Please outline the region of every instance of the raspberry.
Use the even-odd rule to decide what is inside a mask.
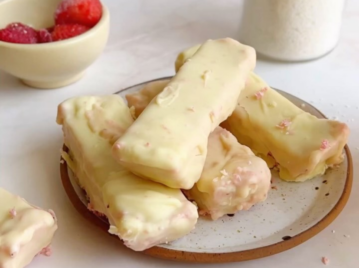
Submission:
[[[41,29],[40,31],[39,29],[38,35],[39,43],[45,43],[52,42],[52,36],[50,32],[46,29]]]
[[[54,41],[58,41],[71,38],[79,35],[85,32],[91,28],[82,25],[76,24],[64,24],[62,25],[56,25],[52,33],[52,40]]]
[[[0,30],[0,41],[22,44],[34,44],[38,42],[38,35],[37,31],[30,27],[21,23],[13,23],[8,25],[5,29]]]
[[[51,26],[51,27],[46,28],[47,31],[51,33],[54,29],[55,26]]]
[[[56,24],[81,24],[90,27],[96,25],[101,18],[102,14],[102,6],[100,0],[63,0],[59,5],[55,13],[55,20]]]

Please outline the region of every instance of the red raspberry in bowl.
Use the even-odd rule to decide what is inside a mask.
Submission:
[[[90,29],[89,27],[77,24],[65,24],[61,25],[56,25],[52,33],[52,40],[54,41],[58,41],[71,38],[79,35],[82,34]]]
[[[79,24],[87,26],[92,27],[98,23],[101,18],[102,14],[102,6],[100,0],[63,0],[59,5],[55,13],[55,20],[56,24]]]
[[[50,32],[46,29],[42,29],[38,31],[38,39],[39,43],[45,43],[52,42],[52,36]]]
[[[0,41],[22,44],[33,44],[38,43],[38,34],[36,30],[29,26],[25,25],[21,23],[10,23],[5,29],[1,29],[0,32]]]

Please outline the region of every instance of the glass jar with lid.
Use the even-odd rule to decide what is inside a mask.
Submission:
[[[335,48],[339,40],[343,10],[345,5],[346,0],[245,0],[243,8],[242,21],[240,27],[239,40],[244,43],[254,47],[258,53],[271,58],[287,61],[302,61],[316,59],[326,54]]]

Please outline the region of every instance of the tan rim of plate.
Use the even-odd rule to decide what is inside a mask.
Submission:
[[[348,201],[351,191],[353,179],[353,166],[351,154],[347,144],[344,149],[347,157],[348,163],[346,181],[343,192],[339,200],[330,212],[321,220],[315,225],[303,232],[293,237],[289,240],[282,241],[271,245],[253,249],[227,253],[202,253],[182,251],[172,250],[160,247],[154,247],[141,252],[143,253],[158,258],[176,261],[199,263],[222,263],[246,261],[266,257],[291,249],[315,236],[333,222],[343,209]],[[60,164],[60,169],[62,184],[70,200],[79,213],[92,223],[99,227],[108,234],[109,224],[92,213],[84,205],[76,193],[71,183],[66,162],[61,158],[63,164]],[[130,88],[158,80],[166,79],[171,77],[166,77],[131,86]],[[325,118],[324,114],[311,105],[301,100],[305,104],[312,107]],[[114,238],[123,243],[117,236],[111,235]],[[67,147],[64,145],[63,150],[68,151]],[[275,89],[281,93],[282,91]]]

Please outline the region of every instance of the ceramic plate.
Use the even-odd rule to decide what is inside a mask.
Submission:
[[[340,213],[344,207],[349,197],[352,183],[352,162],[349,149],[346,145],[344,153],[345,161],[338,167],[328,170],[325,175],[316,178],[302,183],[292,183],[281,181],[276,173],[272,171],[273,179],[272,188],[266,201],[253,207],[248,211],[239,212],[233,216],[226,216],[216,221],[207,220],[200,218],[194,231],[179,240],[146,250],[144,253],[160,258],[192,262],[226,262],[241,261],[259,258],[275,254],[292,248],[304,242],[317,234],[332,222]],[[61,164],[61,175],[64,186],[72,202],[80,213],[107,232],[109,223],[104,219],[98,218],[86,209],[87,203],[84,193],[76,184],[72,173],[65,164]],[[310,113],[320,118],[324,118],[324,115],[311,105],[285,92],[277,90],[295,104]],[[123,97],[127,94],[138,90],[144,86],[147,82],[116,92]]]

